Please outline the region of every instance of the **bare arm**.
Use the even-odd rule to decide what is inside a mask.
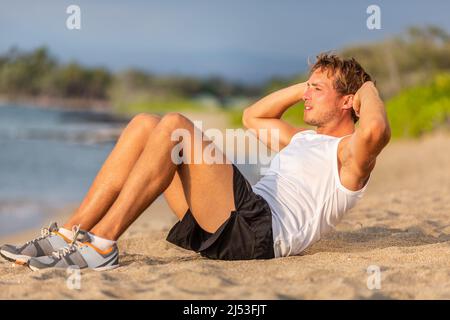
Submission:
[[[373,82],[370,81],[365,83],[358,91],[353,98],[353,107],[355,111],[360,117],[360,124],[351,137],[348,144],[348,155],[350,159],[350,167],[352,172],[357,178],[364,179],[368,177],[375,164],[376,158],[383,148],[386,146],[390,139],[390,128],[384,105]]]
[[[302,130],[294,127],[280,118],[286,110],[290,107],[302,100],[306,87],[306,83],[299,83],[274,92],[263,98],[244,110],[243,117],[243,124],[246,128],[256,130],[258,138],[272,150],[278,151],[286,146],[290,141],[294,134]],[[270,141],[273,133],[270,132],[274,129],[279,129],[279,148],[271,145]],[[267,129],[268,131],[267,137],[259,134],[259,129]]]

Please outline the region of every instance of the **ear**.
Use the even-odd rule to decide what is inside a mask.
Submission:
[[[345,110],[353,108],[353,101],[354,95],[352,94],[348,94],[350,95],[346,95],[342,98],[344,98],[344,104],[342,108]]]

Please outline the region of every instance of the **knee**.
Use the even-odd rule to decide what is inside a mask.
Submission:
[[[143,131],[148,132],[152,130],[158,124],[161,119],[160,117],[153,115],[144,113],[140,113],[136,115],[135,115],[129,123],[128,126],[134,129]]]
[[[176,112],[170,112],[163,116],[161,120],[160,125],[163,129],[172,130],[184,128],[189,128],[190,120],[181,114]]]

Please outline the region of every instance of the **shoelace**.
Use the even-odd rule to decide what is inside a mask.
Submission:
[[[65,256],[73,252],[78,248],[82,246],[82,245],[78,240],[77,242],[77,238],[80,232],[80,225],[75,225],[72,227],[73,237],[71,243],[67,246],[66,246],[59,250],[52,253],[52,255],[58,259],[60,259]]]
[[[51,230],[50,232],[49,228],[46,227],[41,229],[41,236],[38,237],[32,240],[26,242],[27,245],[31,243],[33,243],[43,239],[47,237],[51,234]]]
[[[65,256],[75,251],[79,246],[79,244],[73,243],[75,244],[71,244],[59,250],[52,253],[52,254],[55,258],[60,259]]]

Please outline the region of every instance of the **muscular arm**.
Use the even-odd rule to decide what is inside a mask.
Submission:
[[[280,118],[286,110],[301,100],[306,89],[306,83],[299,83],[274,92],[263,98],[244,110],[243,117],[243,125],[249,129],[255,129],[258,137],[263,143],[273,150],[278,151],[286,146],[290,141],[294,134],[302,130],[294,127]],[[270,144],[273,129],[279,129],[279,148]],[[259,129],[267,129],[268,131],[267,137],[259,134]]]
[[[351,137],[348,144],[347,152],[350,162],[350,168],[355,177],[361,179],[367,178],[375,165],[376,158],[383,148],[386,146],[390,139],[390,129],[384,105],[373,82],[368,81],[362,86],[355,95],[353,99],[353,107],[355,111],[360,117],[360,124]]]

